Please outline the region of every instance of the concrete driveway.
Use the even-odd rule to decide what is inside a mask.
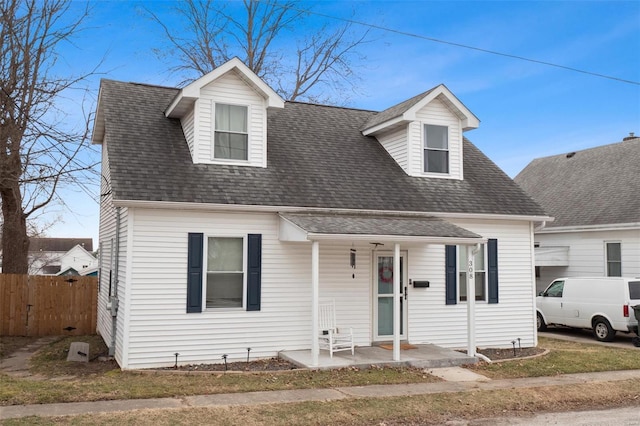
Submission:
[[[557,327],[559,328],[549,327],[547,331],[538,333],[539,336],[552,338],[570,341],[614,347],[626,349],[635,349],[640,350],[640,347],[635,347],[632,342],[632,338],[637,336],[635,333],[627,333],[617,332],[613,342],[600,342],[595,339],[591,330],[576,329]]]

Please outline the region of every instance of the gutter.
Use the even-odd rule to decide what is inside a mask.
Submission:
[[[165,209],[203,211],[224,211],[266,213],[329,213],[358,214],[387,215],[396,215],[422,217],[430,217],[462,220],[467,219],[496,220],[521,220],[538,222],[554,220],[551,216],[539,215],[527,215],[484,213],[428,212],[430,211],[381,210],[316,207],[290,206],[235,204],[224,204],[166,201],[122,200],[112,200],[115,206],[124,207],[154,209]]]

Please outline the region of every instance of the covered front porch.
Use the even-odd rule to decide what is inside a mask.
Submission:
[[[278,356],[301,367],[307,368],[328,369],[349,367],[368,368],[372,366],[409,366],[421,368],[433,368],[450,367],[476,363],[478,359],[460,352],[430,344],[407,345],[402,343],[401,355],[399,360],[393,360],[393,351],[380,345],[374,346],[356,347],[354,356],[349,352],[337,352],[331,358],[327,351],[320,351],[316,364],[311,350],[281,351]]]
[[[448,366],[475,362],[475,319],[474,254],[486,240],[482,236],[438,218],[416,215],[384,215],[329,213],[324,214],[294,213],[280,213],[279,241],[311,243],[311,345],[309,349],[280,352],[281,356],[301,366],[316,368],[330,368],[376,364],[383,365]],[[468,245],[468,270],[466,314],[466,345],[469,356],[430,344],[431,339],[424,332],[430,327],[435,330],[446,324],[440,317],[426,323],[418,314],[411,323],[407,320],[408,304],[413,303],[415,313],[417,305],[427,306],[435,290],[425,291],[430,285],[428,279],[437,275],[445,276],[444,258],[441,268],[422,269],[419,273],[408,274],[407,259],[412,247],[416,259],[430,257],[415,255],[426,246]],[[333,353],[333,360],[319,345],[319,338],[328,334],[333,327],[320,322],[321,278],[320,252],[324,250],[334,252],[336,246],[345,247],[345,243],[351,244],[350,255],[351,268],[356,268],[356,243],[369,244],[365,261],[365,280],[367,288],[359,286],[360,292],[347,293],[341,286],[349,282],[336,273],[329,275],[325,266],[323,278],[334,286],[328,291],[329,286],[323,285],[323,298],[332,297],[342,304],[342,316],[360,320],[366,317],[367,331],[360,325],[356,353],[351,355],[351,347],[355,340],[351,331],[351,345],[344,354]],[[417,298],[410,302],[407,297],[413,288],[421,288],[413,293]],[[436,306],[445,306],[443,294]],[[338,324],[338,328],[349,328],[350,324]],[[361,306],[360,300],[368,301],[368,307]],[[343,294],[351,294],[347,299],[341,299]],[[346,310],[345,303],[354,304]],[[385,341],[390,344],[376,346]],[[410,347],[401,342],[413,343]],[[336,265],[335,257],[330,266]],[[357,318],[351,312],[359,312]]]

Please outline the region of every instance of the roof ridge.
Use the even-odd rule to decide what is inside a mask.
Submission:
[[[323,107],[341,109],[347,110],[358,111],[377,113],[379,111],[363,108],[352,107],[336,105],[324,104],[317,103],[313,102],[295,101],[290,101],[288,100],[284,103],[305,105]]]
[[[563,153],[554,154],[542,157],[535,158],[533,161],[540,160],[548,159],[556,157],[563,157],[572,154],[582,153],[584,152],[591,151],[618,146],[622,145],[627,146],[631,143],[640,142],[640,138],[632,139],[631,140],[614,142],[608,144],[595,146],[586,148],[580,150],[563,152]]]
[[[124,84],[128,85],[141,86],[157,88],[165,89],[178,90],[182,89],[179,87],[169,86],[157,84],[140,82],[126,81],[111,79],[106,78],[102,78],[100,82],[110,82]]]

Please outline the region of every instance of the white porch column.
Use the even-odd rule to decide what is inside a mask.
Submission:
[[[475,256],[478,252],[480,248],[480,244],[473,246],[467,246],[467,279],[466,283],[467,287],[467,299],[468,341],[467,354],[470,356],[475,356],[476,352],[475,333],[475,297],[476,299],[475,290]]]
[[[319,310],[319,241],[313,241],[312,244],[312,347],[312,366],[318,366],[319,350],[319,343],[318,339],[319,333],[319,320],[318,316]]]
[[[400,321],[402,320],[400,316],[400,261],[400,245],[395,242],[394,249],[393,285],[393,361],[400,361]]]

